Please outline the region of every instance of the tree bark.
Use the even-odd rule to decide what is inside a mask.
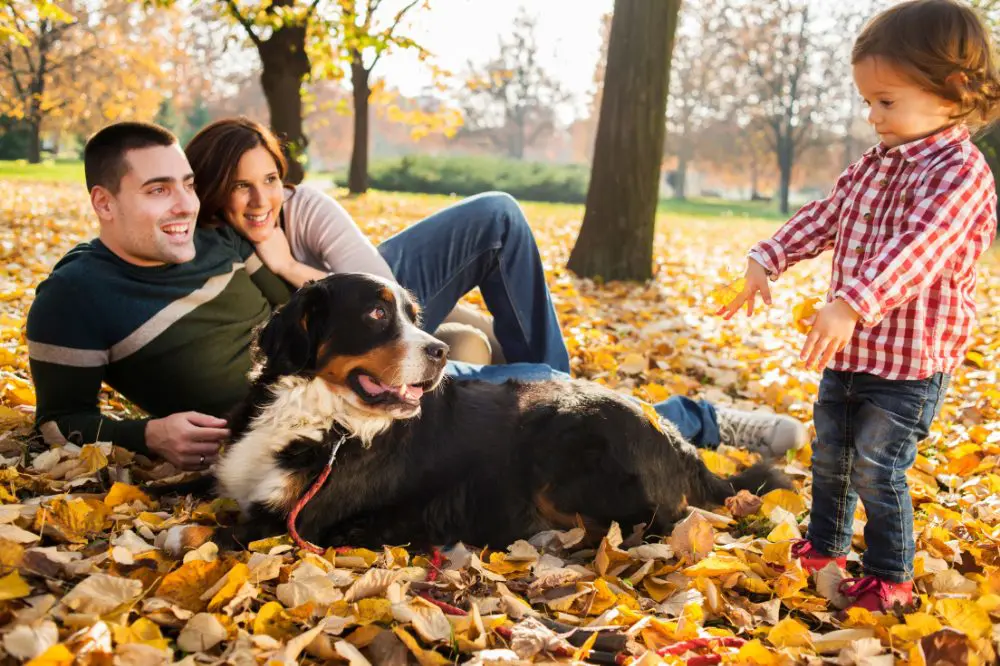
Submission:
[[[583,224],[567,266],[579,276],[612,280],[645,280],[652,277],[653,247],[665,129],[665,119],[671,55],[681,0],[615,0],[597,136]]]
[[[791,175],[794,162],[794,141],[791,135],[791,127],[788,132],[779,138],[778,145],[779,187],[779,210],[784,215],[788,215],[789,211],[789,202]]]
[[[370,71],[365,68],[359,52],[355,52],[352,57],[351,69],[352,77],[354,116],[354,130],[353,145],[348,178],[348,187],[351,194],[362,194],[366,192],[369,186],[368,160],[369,156],[369,123]]]
[[[304,158],[308,141],[304,133],[301,91],[301,84],[312,68],[305,50],[306,26],[286,25],[274,31],[267,41],[260,41],[257,45],[262,64],[261,82],[269,108],[271,128],[282,141],[289,167],[286,181],[295,184],[300,183],[304,176]]]

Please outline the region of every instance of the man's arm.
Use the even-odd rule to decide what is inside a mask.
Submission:
[[[30,366],[36,392],[36,426],[48,444],[59,445],[69,441],[80,444],[103,440],[143,454],[158,454],[180,468],[202,468],[215,460],[220,442],[229,435],[224,420],[192,412],[170,415],[164,418],[118,420],[102,415],[99,409],[98,398],[109,357],[100,329],[87,309],[87,299],[78,293],[68,280],[51,278],[40,286],[28,316],[27,329]]]
[[[148,419],[130,420],[116,420],[101,415],[98,405],[98,399],[108,360],[108,350],[100,329],[86,310],[87,299],[78,293],[69,280],[53,276],[39,286],[27,319],[27,333],[30,367],[36,393],[36,425],[47,443],[109,441],[121,447],[141,452],[147,451],[144,433]]]

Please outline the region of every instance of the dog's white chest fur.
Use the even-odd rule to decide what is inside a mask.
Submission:
[[[283,506],[287,497],[286,488],[291,481],[289,472],[278,465],[277,454],[294,441],[304,439],[320,442],[335,422],[367,446],[378,435],[388,429],[392,422],[390,417],[380,418],[358,413],[340,393],[349,389],[333,386],[320,378],[284,377],[271,387],[275,398],[251,423],[244,436],[227,449],[217,465],[215,472],[223,495],[236,500],[245,512],[253,503],[262,503],[279,510],[291,508]]]

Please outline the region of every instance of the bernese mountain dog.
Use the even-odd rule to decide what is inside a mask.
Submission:
[[[789,485],[786,476],[762,463],[727,479],[711,473],[691,444],[669,423],[651,421],[638,403],[599,385],[582,380],[492,383],[445,378],[447,346],[421,329],[419,307],[402,287],[367,274],[335,274],[302,287],[257,333],[254,353],[256,364],[250,392],[231,417],[232,441],[215,469],[220,494],[238,501],[243,516],[235,535],[241,543],[286,532],[287,517],[328,466],[334,446],[340,449],[320,489],[302,508],[295,522],[301,537],[323,547],[405,544],[428,546],[458,542],[500,548],[544,530],[585,526],[601,533],[613,520],[628,527],[642,523],[664,535],[688,506],[715,507],[742,488],[758,493]]]

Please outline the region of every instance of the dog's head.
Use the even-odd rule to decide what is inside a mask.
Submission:
[[[419,308],[409,293],[398,285],[372,275],[356,273],[340,273],[307,284],[293,294],[289,302],[276,310],[257,336],[255,351],[260,380],[270,381],[289,376],[321,378],[350,406],[363,413],[394,418],[409,418],[419,414],[422,394],[436,387],[442,379],[448,351],[448,346],[419,328]]]

